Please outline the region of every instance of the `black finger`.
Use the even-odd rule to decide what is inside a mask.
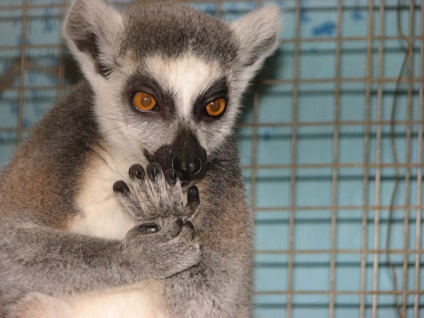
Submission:
[[[154,223],[145,223],[147,224],[143,224],[138,227],[138,231],[143,234],[152,234],[157,233],[160,229],[158,225]]]
[[[130,193],[129,187],[127,185],[124,181],[120,180],[113,184],[113,191],[118,195],[122,195],[124,196]]]
[[[144,180],[145,174],[144,168],[139,164],[133,164],[129,169],[129,175],[131,179],[135,179],[135,178],[140,180]]]
[[[165,178],[168,184],[172,186],[176,184],[178,176],[176,170],[174,169],[168,169],[165,173]]]
[[[198,203],[200,202],[199,191],[197,187],[195,186],[193,186],[189,188],[187,196],[188,200],[188,203]]]
[[[147,174],[151,181],[156,181],[161,171],[161,167],[160,165],[156,163],[152,163],[147,166]]]

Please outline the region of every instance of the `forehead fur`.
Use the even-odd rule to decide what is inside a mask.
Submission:
[[[176,4],[171,5],[156,4],[144,6],[132,7],[123,12],[124,17],[125,29],[121,50],[121,54],[124,55],[130,51],[135,58],[141,58],[147,55],[153,55],[158,53],[167,57],[177,57],[189,52],[193,53],[207,60],[219,61],[223,65],[231,63],[237,57],[237,49],[236,40],[228,24],[216,18],[189,7]]]
[[[164,58],[160,55],[151,56],[146,59],[145,70],[156,79],[162,88],[172,93],[174,97],[178,112],[180,116],[189,119],[192,113],[192,108],[199,105],[193,105],[197,97],[208,89],[214,82],[225,74],[216,62],[206,62],[192,54],[187,53],[177,58],[169,59]]]

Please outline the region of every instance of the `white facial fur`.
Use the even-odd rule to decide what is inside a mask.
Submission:
[[[207,90],[213,82],[223,75],[222,71],[218,65],[213,62],[207,63],[192,54],[187,54],[176,59],[167,59],[158,55],[152,56],[147,58],[145,63],[147,67],[146,71],[153,76],[164,89],[174,92],[178,115],[181,120],[191,121],[192,117],[193,104],[197,96],[202,92]]]
[[[156,80],[162,89],[172,93],[176,110],[172,121],[158,121],[154,123],[145,120],[143,113],[136,113],[128,118],[128,108],[133,106],[123,102],[121,98],[122,92],[129,76],[134,73],[139,66],[133,61],[127,61],[122,64],[127,66],[116,71],[107,79],[99,83],[94,87],[96,98],[95,108],[102,132],[107,141],[111,141],[118,152],[129,157],[138,157],[142,156],[141,148],[146,148],[152,153],[163,145],[171,144],[175,137],[179,125],[183,124],[194,132],[203,148],[210,153],[219,146],[224,138],[230,134],[239,108],[239,96],[230,95],[226,113],[220,118],[211,122],[195,121],[193,115],[193,107],[203,107],[207,105],[194,105],[197,97],[208,90],[214,82],[223,77],[231,78],[231,73],[224,71],[215,61],[207,62],[193,54],[189,53],[176,58],[171,59],[156,55],[148,57],[142,63],[147,67],[142,71]]]
[[[158,55],[153,56],[146,59],[147,72],[153,76],[163,88],[173,93],[175,97],[175,103],[177,110],[177,121],[183,123],[196,133],[196,136],[202,146],[208,153],[212,152],[231,131],[233,126],[238,107],[238,100],[233,100],[229,101],[226,113],[221,118],[209,123],[199,122],[195,122],[193,116],[193,111],[195,107],[206,107],[206,105],[194,105],[197,97],[208,90],[213,84],[213,83],[221,78],[230,76],[229,72],[222,69],[216,62],[204,60],[191,53],[189,53],[176,59],[167,59]]]

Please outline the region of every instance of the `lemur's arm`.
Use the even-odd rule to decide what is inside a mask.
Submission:
[[[201,235],[202,243],[202,258],[199,264],[164,280],[164,292],[166,296],[168,309],[171,317],[208,317],[212,318],[231,317],[240,317],[247,318],[251,317],[251,307],[253,256],[252,243],[253,231],[251,217],[243,203],[236,195],[237,191],[233,191],[231,200],[223,198],[225,194],[217,192],[211,193],[203,199],[203,208],[199,213],[199,218],[204,217],[205,222],[193,222],[196,228]],[[210,202],[218,193],[218,198]],[[199,302],[204,305],[198,306]],[[197,286],[191,289],[190,286]]]
[[[241,312],[243,317],[250,317],[250,308],[252,256],[251,243],[252,235],[251,220],[242,200],[243,194],[241,184],[234,184],[234,188],[241,189],[232,191],[234,202],[219,203],[224,195],[222,190],[215,186],[211,187],[215,190],[202,197],[195,186],[187,188],[187,205],[180,183],[176,179],[172,168],[164,173],[158,164],[150,164],[147,168],[147,178],[142,166],[136,165],[130,167],[131,189],[122,181],[115,183],[115,190],[123,203],[131,214],[137,218],[138,211],[148,210],[157,212],[150,216],[153,224],[160,221],[163,216],[167,217],[171,213],[187,220],[185,224],[192,226],[192,221],[202,241],[202,256],[199,264],[169,277],[163,281],[163,296],[164,305],[171,317],[237,317]],[[116,190],[118,184],[121,191]],[[239,224],[234,227],[233,222]],[[217,195],[217,199],[211,201]],[[171,179],[170,183],[165,181]]]
[[[203,247],[202,259],[200,264],[187,270],[168,278],[164,282],[164,293],[167,300],[167,306],[171,317],[209,317],[213,318],[230,317],[238,317],[239,314],[244,318],[250,317],[251,273],[251,259],[237,255],[241,250],[226,254],[216,251],[204,244]],[[196,288],[191,288],[191,286],[196,286]],[[200,302],[202,306],[198,305]]]
[[[30,224],[15,226],[10,223],[3,223],[0,241],[0,278],[1,286],[0,291],[9,292],[17,298],[28,292],[35,291],[53,295],[62,295],[71,293],[102,289],[136,282],[149,278],[162,278],[167,277],[198,263],[200,256],[200,247],[194,236],[192,227],[184,226],[177,218],[170,217],[162,221],[159,228],[152,228],[149,224],[137,226],[128,232],[125,240],[107,240],[70,233]],[[17,299],[10,299],[10,303]],[[172,258],[167,256],[173,254]]]

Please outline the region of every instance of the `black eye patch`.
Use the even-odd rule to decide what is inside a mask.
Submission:
[[[154,97],[157,102],[156,112],[146,113],[142,114],[142,116],[156,116],[158,115],[166,119],[171,118],[175,112],[174,95],[168,91],[163,89],[155,79],[151,76],[140,72],[137,72],[129,78],[123,93],[122,100],[127,101],[132,109],[137,112],[132,105],[132,99],[134,95],[138,92],[144,92]]]
[[[216,117],[212,117],[208,115],[206,109],[206,105],[218,99],[223,98],[226,102],[228,107],[228,100],[229,92],[227,80],[224,76],[223,78],[219,79],[212,84],[207,90],[199,95],[196,100],[194,104],[193,114],[196,121],[202,121],[200,120],[209,121],[213,121],[221,117],[222,115]]]

